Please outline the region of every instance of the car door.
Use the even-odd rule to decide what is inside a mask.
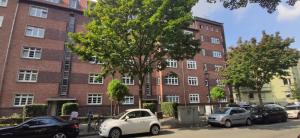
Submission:
[[[248,118],[249,117],[248,114],[247,110],[240,108],[242,109],[239,109],[240,123],[241,124],[247,123],[246,122],[246,121]]]
[[[128,119],[122,119],[126,122],[123,122],[123,126],[122,127],[124,131],[124,134],[128,134],[141,133],[143,129],[141,126],[142,126],[142,122],[141,113],[140,111],[134,111],[127,113],[125,117],[128,117]]]
[[[230,118],[232,122],[232,124],[240,124],[240,115],[238,110],[236,109],[232,109],[230,112]]]
[[[38,123],[37,119],[33,119],[35,120],[31,120],[17,127],[14,132],[14,137],[19,138],[38,138],[38,135],[37,137],[36,132],[38,129],[39,128],[33,126],[36,126]]]
[[[143,127],[142,132],[149,132],[150,130],[150,125],[154,118],[153,119],[153,115],[152,117],[149,112],[145,111],[141,111],[142,118],[141,122],[142,126]]]

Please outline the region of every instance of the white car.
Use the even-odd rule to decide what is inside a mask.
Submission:
[[[300,105],[288,105],[290,106],[286,106],[286,109],[285,107],[287,114],[288,112],[288,118],[298,118],[299,120],[300,116]]]
[[[160,130],[160,123],[155,115],[148,109],[129,109],[115,117],[111,119],[105,120],[101,125],[99,129],[99,135],[105,137],[118,138],[122,135],[132,134],[139,133],[144,133],[149,132],[153,135],[158,135]]]

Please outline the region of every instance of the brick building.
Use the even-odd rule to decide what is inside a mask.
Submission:
[[[0,116],[5,115],[9,115],[14,112],[19,113],[22,111],[22,106],[29,104],[48,104],[50,114],[55,115],[59,114],[61,105],[66,102],[77,102],[80,106],[80,113],[83,114],[88,111],[93,111],[98,113],[109,114],[111,110],[111,103],[108,98],[106,92],[106,86],[112,78],[108,77],[101,80],[95,79],[99,71],[99,64],[95,61],[88,62],[79,60],[76,55],[72,55],[65,45],[68,41],[67,32],[81,32],[88,19],[82,15],[83,9],[87,8],[87,0],[0,0],[0,91]],[[144,97],[146,101],[158,103],[162,101],[168,101],[177,102],[181,104],[189,104],[204,105],[208,103],[208,89],[207,84],[211,87],[215,85],[221,85],[220,78],[217,74],[218,70],[224,67],[226,50],[223,26],[224,24],[196,17],[191,29],[188,33],[195,33],[195,37],[201,41],[202,51],[193,59],[182,61],[168,60],[169,64],[166,70],[159,72],[155,72],[148,76],[145,86]],[[122,104],[121,108],[130,108],[137,107],[138,103],[138,88],[136,79],[128,77],[119,77],[130,89],[131,96],[127,96]],[[206,80],[205,73],[209,74]]]

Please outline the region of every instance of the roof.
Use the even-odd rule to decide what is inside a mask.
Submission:
[[[151,111],[148,109],[140,109],[136,108],[138,109],[129,109],[125,111]]]
[[[219,26],[223,26],[223,23],[222,23],[215,21],[203,18],[199,17],[194,17],[194,20],[197,21],[203,22],[216,25]]]

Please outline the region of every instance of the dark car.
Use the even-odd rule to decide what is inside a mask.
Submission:
[[[265,123],[282,122],[286,122],[288,117],[287,113],[284,108],[278,105],[274,104],[267,104],[267,105],[252,107],[251,110],[251,117],[253,122],[258,123]]]
[[[74,138],[78,136],[79,131],[79,127],[77,123],[71,122],[66,121],[56,117],[51,117],[48,116],[44,117],[39,117],[28,120],[16,126],[3,128],[0,128],[0,138]]]

